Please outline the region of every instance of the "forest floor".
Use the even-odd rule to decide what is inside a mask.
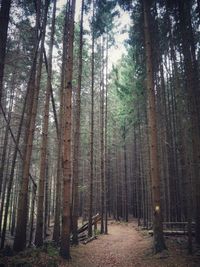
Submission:
[[[109,235],[100,235],[94,240],[86,244],[81,244],[78,246],[72,246],[71,251],[72,259],[68,262],[61,259],[57,249],[51,246],[41,249],[28,249],[24,252],[13,257],[4,258],[2,262],[0,257],[0,266],[35,267],[166,267],[173,267],[177,266],[184,267],[200,267],[200,250],[195,249],[193,256],[188,256],[186,246],[187,246],[186,237],[174,237],[166,238],[166,242],[168,250],[160,254],[154,255],[152,249],[152,237],[144,230],[139,230],[136,222],[127,223],[110,221],[109,224]]]
[[[98,236],[98,239],[91,242],[85,245],[83,244],[77,247],[72,248],[72,261],[68,264],[63,262],[59,267],[160,267],[164,266],[173,267],[177,266],[184,267],[200,267],[200,255],[197,253],[192,256],[187,255],[186,243],[184,242],[183,238],[167,238],[166,242],[168,250],[160,254],[154,255],[152,249],[152,238],[147,231],[139,231],[136,222],[126,223],[111,222],[109,225],[109,234],[107,235]]]

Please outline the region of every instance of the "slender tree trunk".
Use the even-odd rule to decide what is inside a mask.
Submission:
[[[49,198],[49,184],[50,180],[49,171],[49,165],[50,167],[49,163],[48,156],[47,154],[46,165],[45,182],[45,191],[44,208],[44,223],[43,232],[44,238],[45,240],[47,236],[48,226],[48,220],[50,211],[49,206],[50,199]]]
[[[33,245],[32,244],[33,237],[34,225],[34,216],[35,208],[36,192],[36,187],[35,189],[34,185],[32,185],[32,194],[31,207],[30,222],[30,231],[29,242],[29,246]]]
[[[12,93],[11,100],[8,116],[8,120],[6,126],[4,141],[3,146],[2,156],[0,166],[0,198],[1,196],[2,186],[3,182],[4,170],[6,163],[5,165],[6,160],[6,156],[8,141],[9,135],[9,131],[11,116],[12,109],[13,103],[13,91]],[[13,74],[13,79],[12,92],[14,88],[15,78],[15,74]],[[1,226],[0,228],[1,230]]]
[[[124,218],[127,223],[128,221],[128,190],[127,173],[127,156],[126,139],[126,129],[124,124],[123,135],[123,143],[124,143],[123,147],[124,161],[123,160],[124,164],[124,212],[125,210]]]
[[[92,57],[91,61],[92,67],[91,80],[92,78],[91,91],[91,119],[90,138],[90,168],[89,187],[89,211],[88,230],[88,236],[92,237],[92,223],[93,203],[93,190],[94,170],[94,153],[93,149],[94,143],[94,29],[92,29]],[[94,19],[95,4],[94,0],[93,1],[93,21]]]
[[[56,185],[56,194],[55,213],[53,235],[53,240],[58,244],[60,240],[60,225],[61,219],[60,221],[61,213],[61,190],[63,174],[62,169],[62,143],[63,127],[63,123],[62,119],[63,115],[63,95],[64,85],[65,73],[65,69],[67,58],[67,34],[69,18],[69,13],[66,12],[69,8],[69,0],[67,3],[67,7],[66,11],[64,24],[63,41],[63,47],[62,62],[61,77],[60,98],[59,120],[59,127],[57,144],[58,148],[57,153],[57,164]]]
[[[73,0],[69,5],[68,13],[69,11],[68,30],[67,44],[68,50],[65,77],[64,83],[63,98],[63,141],[62,139],[63,153],[62,163],[63,171],[63,199],[62,222],[61,237],[61,241],[60,254],[63,258],[70,259],[70,219],[71,185],[71,178],[72,174],[71,163],[71,132],[72,128],[71,124],[72,120],[72,86],[73,64],[73,49],[74,31],[74,27],[75,5],[77,1]]]
[[[11,0],[3,0],[1,1],[0,18],[0,58],[0,104],[2,99],[3,93],[3,83],[4,69],[6,52],[7,36],[8,26],[9,20],[9,16],[11,4]],[[1,184],[1,180],[0,182]]]
[[[49,62],[48,71],[48,77],[46,91],[45,104],[43,121],[42,132],[41,148],[40,153],[40,170],[39,185],[37,213],[36,233],[35,236],[35,245],[38,246],[42,246],[43,244],[43,239],[44,217],[43,215],[44,211],[44,202],[45,186],[44,188],[45,182],[46,168],[45,168],[47,157],[48,134],[49,120],[49,108],[51,92],[51,88],[52,66],[52,57],[54,40],[55,24],[56,4],[56,0],[54,0],[53,13],[51,31],[50,43],[49,48],[49,55],[48,64]],[[48,2],[46,2],[46,8],[48,11]]]
[[[166,139],[167,140],[169,139],[168,135],[169,129],[169,125],[168,127],[169,121],[167,109],[166,94],[166,87],[164,78],[164,74],[162,62],[160,68],[161,80],[161,107],[163,107],[163,116],[162,120],[163,124],[163,138],[165,141],[163,145],[162,144],[163,156],[163,165],[164,179],[165,197],[165,206],[166,204],[165,213],[165,217],[166,221],[170,221],[170,215],[171,207],[170,209],[171,204],[170,200],[170,188],[169,183],[170,177],[169,179],[170,174],[169,169],[170,169],[169,158],[169,153]]]
[[[18,207],[17,212],[17,223],[15,236],[13,248],[15,251],[19,251],[23,250],[26,246],[26,231],[28,215],[28,196],[29,176],[29,172],[31,161],[32,150],[34,133],[36,116],[37,112],[38,99],[40,87],[41,73],[42,69],[43,53],[45,37],[46,24],[47,20],[48,5],[48,0],[46,0],[45,5],[45,11],[43,24],[42,29],[42,37],[39,57],[39,61],[37,71],[36,85],[35,85],[33,105],[32,108],[30,124],[28,128],[27,141],[27,149],[25,149],[25,152],[23,168],[23,173],[21,189],[19,195]]]
[[[61,203],[61,194],[60,196],[61,190],[61,179],[62,175],[61,170],[61,151],[60,136],[58,142],[57,160],[57,165],[56,182],[56,195],[55,206],[54,221],[53,238],[53,239],[57,244],[59,243],[60,235],[60,221]]]
[[[72,234],[73,232],[73,242],[74,244],[78,244],[78,235],[77,231],[78,225],[78,217],[79,195],[78,189],[79,181],[79,172],[80,142],[80,128],[81,98],[81,94],[82,70],[82,61],[83,39],[83,20],[84,4],[84,0],[82,0],[81,17],[80,26],[79,55],[78,78],[77,97],[75,101],[76,101],[76,113],[75,117],[76,119],[75,126],[74,147],[73,168],[73,197],[74,195],[73,204],[72,217],[73,221],[72,226],[73,224]]]
[[[15,190],[13,190],[13,196],[14,194],[13,200],[12,213],[10,213],[10,228],[11,236],[14,236],[14,234],[16,223],[16,212],[18,200],[18,193],[17,195],[19,188],[19,184],[17,183],[15,187]]]
[[[105,187],[104,178],[105,180],[104,173],[105,175],[104,169],[105,171],[105,156],[104,137],[104,85],[105,87],[104,78],[104,43],[105,41],[103,36],[102,51],[102,69],[101,71],[102,73],[100,89],[100,116],[101,120],[100,125],[100,142],[101,160],[101,164],[100,168],[101,176],[101,234],[105,233],[104,232],[104,215],[105,209],[104,205]]]
[[[160,194],[160,181],[158,163],[158,156],[157,135],[156,112],[155,96],[154,85],[153,65],[152,63],[153,59],[152,54],[152,48],[150,32],[150,8],[149,4],[147,0],[143,0],[144,16],[144,30],[145,40],[146,62],[147,83],[148,101],[148,124],[149,134],[150,156],[150,173],[152,181],[153,219],[154,244],[154,249],[155,253],[160,252],[166,248],[163,235],[162,222]]]
[[[108,114],[108,36],[107,34],[106,43],[106,76],[105,81],[106,79],[105,92],[105,234],[108,234],[108,199],[110,195],[109,188],[109,176],[110,178],[109,172],[110,168],[110,164],[108,164],[109,157],[108,154]],[[110,163],[112,162],[110,161],[109,161]]]
[[[194,43],[193,45],[191,37],[191,32],[188,30],[190,26],[190,10],[188,10],[188,5],[187,1],[185,2],[179,1],[179,13],[180,21],[181,29],[180,27],[182,38],[182,46],[184,59],[184,63],[186,78],[186,84],[188,96],[188,104],[191,122],[190,125],[191,125],[190,129],[192,141],[192,151],[193,149],[192,162],[194,175],[195,193],[195,220],[196,224],[195,235],[196,240],[200,245],[200,212],[199,214],[200,206],[200,161],[199,163],[200,155],[200,133],[199,124],[200,118],[199,111],[200,107],[199,102],[199,82],[197,74],[196,65],[192,57],[192,53],[189,52],[193,50]]]
[[[19,143],[22,130],[26,106],[28,94],[28,92],[31,88],[32,80],[32,76],[34,72],[35,68],[35,65],[36,61],[34,57],[33,62],[33,64],[31,70],[30,78],[28,84],[27,91],[24,102],[23,107],[22,113],[18,129],[17,134],[15,147],[12,159],[11,168],[8,184],[7,191],[6,202],[4,218],[2,233],[1,244],[1,248],[5,247],[4,246],[6,229],[7,225],[8,213],[10,202],[10,195],[13,184],[13,182],[15,170],[17,155]]]
[[[9,129],[10,125],[11,117],[13,106],[13,100],[14,96],[13,93],[15,82],[15,72],[13,75],[12,87],[11,92],[10,107],[9,105],[8,119],[6,127],[4,141],[2,155],[1,163],[0,168],[0,182],[1,180],[0,191],[1,204],[0,215],[0,234],[1,232],[2,226],[4,205],[5,197],[6,194],[5,194],[7,182],[7,179],[3,179],[4,175],[4,170],[6,166],[6,160],[7,156],[9,158],[7,154],[8,152],[9,133]],[[2,184],[3,186],[2,198],[1,196]],[[7,177],[8,173],[8,171],[7,170],[7,175],[4,177]]]

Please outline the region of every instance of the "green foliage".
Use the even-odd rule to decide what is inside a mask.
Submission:
[[[13,257],[8,257],[3,259],[0,263],[1,264],[5,264],[5,266],[12,267],[18,267],[16,266],[25,267],[38,267],[36,266],[44,267],[48,266],[51,267],[55,267],[59,266],[60,258],[58,249],[51,244],[50,243],[46,243],[42,248],[29,248]]]
[[[111,1],[101,0],[97,0],[96,3],[95,17],[93,23],[93,24],[95,35],[96,38],[100,36],[104,33],[107,33],[111,31],[113,27],[113,20],[115,16],[119,15],[119,12],[115,9],[116,3],[116,1],[110,0]]]
[[[36,9],[35,2],[31,0],[17,0],[12,2],[15,2],[17,7],[20,8],[22,8],[24,13],[24,15],[25,17],[30,16],[31,16],[35,13]]]
[[[136,78],[134,77],[135,73],[135,67],[131,57],[131,53],[130,53],[126,56],[124,56],[116,68],[113,68],[112,77],[112,89],[113,97],[118,99],[117,100],[118,106],[116,110],[115,109],[116,114],[113,114],[115,118],[116,121],[117,119],[122,128],[126,125],[126,126],[130,126],[134,121],[134,108],[133,104],[136,96],[135,96],[134,92],[136,89]]]
[[[145,69],[145,57],[144,44],[143,25],[143,17],[142,6],[140,1],[135,1],[133,7],[131,15],[131,18],[133,22],[132,26],[130,27],[128,44],[131,46],[134,52],[132,54],[132,59],[135,63],[135,73],[139,76],[140,76],[144,75]]]
[[[125,10],[130,10],[132,7],[133,1],[131,0],[119,0],[117,1],[120,6]]]
[[[57,16],[56,18],[55,31],[55,45],[58,50],[58,53],[60,57],[62,56],[62,52],[63,38],[64,22],[65,13],[66,9],[66,7],[65,5]]]
[[[94,235],[97,236],[101,234],[101,231],[99,229],[95,229],[94,231]]]

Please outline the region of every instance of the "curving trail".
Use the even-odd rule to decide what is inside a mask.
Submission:
[[[111,222],[109,225],[109,234],[100,236],[99,235],[98,239],[91,242],[86,245],[79,245],[78,247],[72,248],[72,261],[68,265],[65,261],[59,266],[80,267],[161,267],[167,266],[171,267],[175,266],[186,267],[196,267],[200,266],[200,260],[199,256],[194,257],[188,256],[186,251],[182,246],[182,249],[178,243],[174,241],[167,241],[168,251],[160,255],[152,255],[152,239],[146,232],[137,230],[136,223],[132,222],[127,224],[123,223],[117,223]]]

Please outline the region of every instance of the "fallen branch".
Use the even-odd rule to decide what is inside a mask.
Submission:
[[[86,244],[98,238],[96,237],[98,236],[93,236],[89,238],[82,243]]]
[[[187,235],[188,233],[188,231],[178,230],[164,230],[163,233],[164,235],[168,236],[172,236],[175,235],[173,236],[180,235]],[[151,230],[147,232],[149,233],[149,234],[153,236],[153,230]],[[191,233],[194,234],[194,233],[195,232]]]
[[[96,215],[92,217],[92,225],[96,224],[97,222],[101,220],[101,216],[98,214],[96,214]],[[79,234],[87,230],[88,229],[88,225],[89,223],[88,222],[86,223],[78,229],[78,234]]]

